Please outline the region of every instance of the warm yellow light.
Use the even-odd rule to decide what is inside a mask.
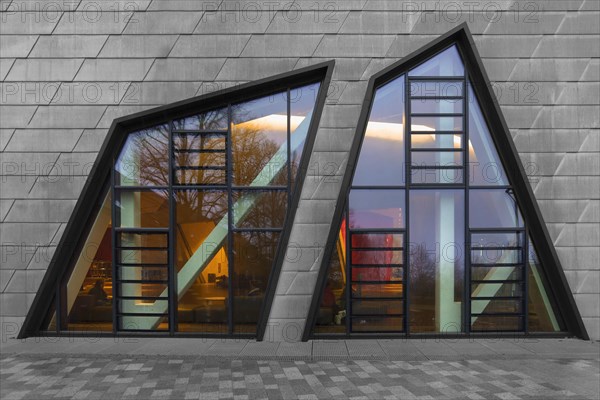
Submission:
[[[370,121],[367,126],[367,136],[387,140],[402,141],[403,124],[395,123],[382,122],[378,122]],[[434,129],[427,126],[421,125],[413,125],[413,129],[423,131],[434,131]]]
[[[404,136],[400,134],[403,132],[403,124],[394,123],[369,121],[367,126],[367,130],[366,134],[368,137],[394,141],[402,141]],[[413,143],[425,144],[428,143],[433,143],[436,139],[435,133],[425,134],[413,135],[411,139]],[[412,131],[431,132],[435,132],[434,128],[424,125],[416,125],[412,124]],[[461,148],[462,135],[453,135],[454,148]],[[469,141],[469,151],[472,156],[474,156],[474,150],[471,141]]]
[[[234,126],[241,129],[248,128],[258,130],[287,132],[287,115],[283,114],[272,114],[266,116],[243,122]],[[290,115],[290,129],[293,131],[300,125],[305,118],[305,116],[300,116]]]

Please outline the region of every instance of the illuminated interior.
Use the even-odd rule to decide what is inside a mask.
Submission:
[[[313,334],[317,336],[337,335],[434,333],[457,334],[472,332],[524,332],[552,332],[561,331],[562,323],[526,229],[520,210],[459,53],[455,46],[451,46],[420,65],[377,88],[354,170],[336,243],[327,265],[327,273],[314,321]],[[463,143],[468,136],[468,149]]]
[[[287,212],[287,204],[298,169],[320,84],[316,84],[290,89],[290,98],[283,92],[213,110],[129,134],[115,163],[114,183],[91,224],[81,251],[65,284],[67,294],[61,302],[69,317],[59,322],[60,328],[78,331],[162,331],[219,334],[254,334]],[[49,326],[56,326],[55,319]]]

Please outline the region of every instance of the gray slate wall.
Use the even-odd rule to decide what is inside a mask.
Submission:
[[[280,279],[267,333],[275,340],[295,340],[300,337],[316,277],[367,82],[371,75],[464,21],[468,22],[524,163],[589,333],[600,340],[600,94],[599,0],[488,0],[440,2],[436,1],[334,0],[257,1],[70,0],[62,1],[0,0],[0,86],[1,90],[0,131],[1,170],[0,185],[0,316],[3,336],[19,329],[111,122],[116,117],[335,58],[336,67],[291,237],[291,247]]]

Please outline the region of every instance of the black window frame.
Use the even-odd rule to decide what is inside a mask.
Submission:
[[[155,331],[116,331],[116,307],[113,307],[113,331],[78,331],[60,330],[61,312],[61,297],[65,297],[63,279],[71,274],[75,258],[81,250],[91,226],[91,222],[102,204],[106,193],[114,191],[113,165],[129,133],[215,109],[221,106],[252,100],[278,92],[316,83],[320,85],[298,169],[292,188],[288,175],[289,199],[285,219],[257,323],[257,334],[236,334],[235,337],[255,338],[261,341],[264,334],[295,215],[321,115],[324,107],[335,63],[331,60],[306,67],[206,94],[115,119],[112,123],[53,256],[17,337],[21,339],[33,336],[96,336],[100,337],[131,336],[223,337],[228,335],[204,333],[173,332]],[[56,312],[56,331],[45,330],[51,312]],[[173,250],[172,235],[169,235],[170,259],[172,264]],[[169,160],[169,172],[172,177],[173,160]],[[143,187],[150,190],[157,187]],[[113,252],[116,247],[113,238]],[[113,223],[115,216],[113,206]]]
[[[348,160],[328,237],[326,243],[316,284],[302,336],[302,340],[330,338],[399,337],[464,337],[473,336],[492,337],[513,336],[536,337],[554,337],[575,336],[589,341],[588,334],[563,271],[562,267],[509,131],[467,24],[463,23],[440,37],[379,72],[370,78]],[[544,272],[551,298],[555,299],[556,307],[565,324],[566,331],[528,333],[526,322],[524,332],[512,332],[505,334],[501,332],[470,332],[468,328],[457,334],[435,333],[410,333],[409,329],[400,334],[351,334],[348,328],[345,334],[327,334],[314,332],[317,314],[327,279],[329,263],[337,242],[339,229],[352,185],[354,173],[377,89],[405,73],[405,85],[409,83],[408,74],[410,70],[453,45],[457,48],[463,60],[465,71],[463,92],[463,149],[468,141],[468,116],[467,109],[469,92],[467,83],[471,82],[473,91],[479,103],[501,162],[504,167],[512,189],[525,221],[524,233],[532,242]],[[468,191],[479,187],[469,183],[469,165],[463,165],[463,183],[456,185],[446,183],[417,185],[413,190],[426,189],[464,189],[466,202],[465,213],[465,245],[469,248]],[[470,327],[470,290],[467,295],[467,284],[464,284],[462,323],[464,327]],[[405,144],[405,182],[398,189],[409,189],[411,185],[410,146]],[[405,109],[410,119],[410,97],[405,86]],[[465,260],[465,283],[470,282],[469,263]],[[403,298],[409,299],[410,283],[404,286]],[[405,253],[405,273],[408,277],[410,266]],[[410,140],[410,129],[405,129],[405,142]],[[527,293],[524,293],[525,313],[527,309]],[[482,186],[486,189],[499,188],[503,186]],[[405,232],[410,232],[408,220]],[[408,211],[408,190],[406,205]],[[405,325],[407,319],[410,315],[405,315]],[[526,247],[525,256],[529,257]],[[405,304],[405,311],[410,306]]]

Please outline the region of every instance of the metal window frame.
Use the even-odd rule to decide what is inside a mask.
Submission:
[[[566,332],[510,333],[511,336],[546,337],[575,336],[589,341],[588,334],[563,271],[561,264],[513,141],[511,135],[468,27],[465,22],[455,28],[374,75],[369,81],[337,202],[309,311],[301,340],[306,341],[312,338],[398,337],[398,335],[381,335],[313,334],[317,313],[326,281],[330,258],[335,248],[338,233],[357,162],[370,112],[373,105],[376,89],[405,73],[405,86],[408,81],[408,71],[451,45],[456,45],[463,59],[465,70],[465,81],[472,83],[472,90],[480,106],[499,157],[504,167],[525,221],[525,234],[533,243],[548,285],[549,294],[555,299],[557,308],[565,324]],[[399,336],[440,337],[467,337],[471,336],[494,337],[507,336],[502,332],[489,332],[481,333],[471,332],[466,328],[464,333],[458,334],[433,333],[429,334],[411,334],[407,326],[406,333]],[[464,183],[456,187],[467,191],[477,187],[469,185],[468,165],[465,170]],[[409,91],[405,90],[405,106],[410,114]],[[411,168],[406,168],[405,184],[407,188],[411,186],[408,174]],[[406,150],[405,165],[410,165],[410,151]],[[410,284],[406,284],[404,298],[409,298]],[[469,97],[468,88],[464,87],[465,107]],[[465,229],[469,229],[467,209],[465,210]],[[468,328],[466,312],[463,314],[463,323]],[[435,185],[412,185],[420,188],[424,186],[434,189]],[[409,274],[410,266],[407,262],[405,274]],[[470,266],[467,262],[464,269],[468,273]],[[453,185],[437,185],[450,189]],[[405,136],[410,135],[410,130],[405,130]],[[462,300],[468,303],[469,295]],[[409,223],[407,219],[406,230],[409,231]],[[465,203],[468,208],[468,195]],[[464,279],[471,279],[468,274]],[[406,203],[408,211],[408,197]]]
[[[116,332],[117,316],[113,306],[113,331],[87,332],[60,331],[60,320],[64,318],[58,296],[64,277],[72,272],[74,258],[82,248],[90,228],[89,223],[101,205],[105,193],[115,194],[113,165],[128,133],[224,106],[261,97],[279,91],[315,83],[320,85],[303,150],[291,200],[287,208],[285,221],[259,316],[256,334],[236,334],[235,337],[256,338],[261,340],[264,333],[287,245],[309,160],[332,75],[335,63],[331,60],[251,82],[118,118],[113,121],[88,177],[58,245],[18,335],[19,339],[37,335],[106,336],[147,336],[143,331]],[[188,334],[181,332],[174,335],[172,322],[176,322],[175,310],[170,310],[171,319],[168,331],[151,332],[150,336],[221,337],[224,335],[208,333]],[[49,310],[52,306],[56,306],[57,330],[48,332],[43,324]],[[169,146],[169,170],[172,177],[172,132],[179,132],[170,125]],[[169,208],[171,218],[174,210],[172,203]],[[113,206],[111,214],[114,221],[115,215]],[[169,237],[170,247],[173,239],[171,233]],[[117,271],[113,262],[113,274]],[[173,185],[164,188],[171,189]]]

